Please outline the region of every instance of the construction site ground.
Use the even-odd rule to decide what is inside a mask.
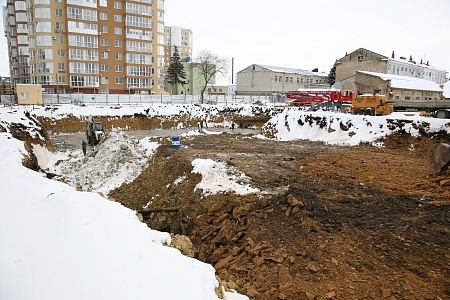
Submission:
[[[252,299],[450,299],[450,179],[448,171],[438,177],[431,174],[426,157],[427,150],[433,141],[407,136],[393,136],[386,139],[384,148],[362,145],[354,147],[329,146],[322,143],[303,141],[280,141],[258,138],[248,134],[225,133],[218,135],[195,135],[181,138],[182,149],[172,149],[170,139],[155,138],[162,144],[153,156],[147,169],[131,183],[123,185],[110,193],[108,197],[136,211],[165,208],[181,208],[182,216],[172,212],[144,213],[145,220],[152,228],[181,234],[180,221],[195,246],[195,258],[214,265],[219,279],[227,282],[228,287],[237,289]],[[201,181],[201,175],[192,173],[192,161],[198,158],[209,159],[224,162],[251,177],[251,186],[260,189],[259,193],[243,195],[224,193],[206,196],[195,186]]]

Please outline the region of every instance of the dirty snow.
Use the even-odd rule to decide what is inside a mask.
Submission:
[[[95,147],[94,151],[90,152],[85,156],[79,151],[70,151],[68,160],[55,164],[52,171],[57,174],[60,174],[65,182],[79,190],[100,192],[106,195],[112,190],[118,187],[123,183],[128,183],[135,179],[144,169],[148,164],[148,157],[147,152],[151,153],[155,150],[155,145],[147,141],[141,143],[136,139],[127,135],[122,132],[113,131],[108,134],[104,140]],[[148,149],[143,147],[148,145]]]
[[[287,109],[283,112],[275,116],[263,126],[263,131],[269,131],[274,130],[276,139],[281,140],[299,140],[322,141],[328,144],[349,146],[353,146],[363,143],[370,143],[381,146],[383,144],[377,140],[391,134],[402,131],[411,135],[416,136],[420,135],[420,130],[424,130],[428,132],[438,132],[442,130],[450,133],[450,120],[425,117],[420,116],[419,113],[403,113],[397,112],[387,116],[372,116],[354,115],[325,111],[310,112],[293,109]],[[393,126],[400,121],[402,126]]]
[[[197,173],[202,175],[202,181],[196,185],[195,190],[200,189],[203,191],[203,195],[207,196],[224,192],[232,192],[241,195],[258,192],[258,189],[250,187],[249,183],[251,179],[241,172],[240,172],[233,167],[229,166],[222,162],[218,162],[210,159],[196,159],[192,161],[193,168],[192,173]]]

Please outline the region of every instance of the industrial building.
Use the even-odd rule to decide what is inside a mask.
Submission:
[[[236,95],[274,95],[281,96],[287,91],[292,90],[296,90],[300,88],[329,88],[330,86],[327,82],[327,78],[328,74],[315,70],[311,71],[299,69],[272,66],[253,64],[237,73],[236,80]]]

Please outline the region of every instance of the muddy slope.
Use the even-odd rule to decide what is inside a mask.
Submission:
[[[196,257],[214,265],[220,278],[237,284],[238,289],[255,299],[450,299],[450,255],[447,251],[450,247],[450,180],[448,172],[438,177],[431,176],[424,154],[431,141],[411,139],[407,136],[392,137],[383,150],[369,146],[350,147],[331,147],[318,143],[300,142],[281,142],[257,139],[246,136],[222,134],[213,136],[196,136],[182,141],[189,147],[176,150],[164,145],[154,157],[151,166],[135,181],[111,193],[114,199],[136,210],[179,206],[183,212],[182,222],[196,247]],[[198,174],[192,174],[192,160],[197,158],[210,158],[233,166],[252,178],[252,185],[269,192],[241,196],[229,193],[207,196],[193,189],[201,179]],[[147,221],[153,228],[170,230],[179,233],[180,217],[175,213],[152,213]],[[184,176],[181,184],[173,183]]]

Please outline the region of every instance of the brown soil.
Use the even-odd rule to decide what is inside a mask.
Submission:
[[[432,141],[404,136],[389,137],[383,149],[364,145],[356,147],[339,147],[303,141],[282,142],[237,135],[222,134],[185,138],[180,142],[188,148],[172,149],[169,145],[161,146],[152,159],[150,166],[132,183],[123,185],[110,193],[110,197],[135,210],[142,210],[147,203],[149,208],[180,207],[183,213],[182,221],[176,212],[150,213],[146,222],[153,228],[180,233],[180,220],[184,225],[196,248],[196,257],[215,266],[219,277],[236,285],[239,290],[253,299],[450,299],[450,178],[448,172],[436,177],[432,176],[424,155]],[[241,196],[229,193],[204,197],[195,187],[202,175],[192,173],[191,161],[197,158],[210,158],[233,166],[252,178],[252,186],[270,192]],[[183,176],[184,180],[176,185],[174,181]]]

